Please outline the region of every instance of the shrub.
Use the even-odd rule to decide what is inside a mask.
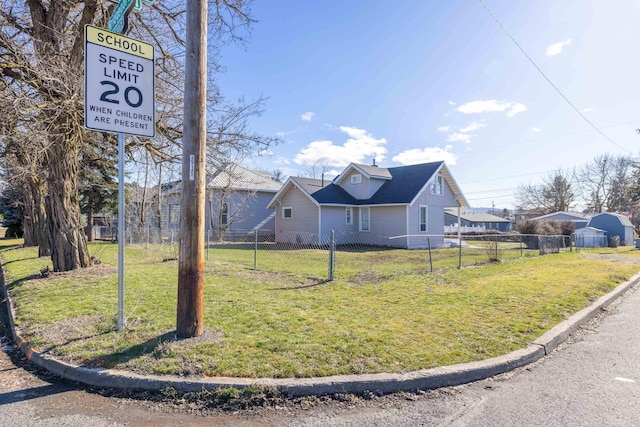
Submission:
[[[613,248],[617,248],[620,244],[620,237],[616,235],[617,236],[612,236],[610,242],[610,247]]]

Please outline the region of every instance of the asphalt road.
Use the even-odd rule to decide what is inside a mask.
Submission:
[[[640,293],[636,289],[608,308],[608,314],[594,320],[552,354],[534,364],[510,373],[468,385],[415,394],[406,393],[369,399],[351,398],[332,400],[305,401],[246,412],[201,411],[195,407],[158,404],[153,402],[102,396],[72,384],[56,380],[31,368],[18,353],[6,345],[0,353],[0,424],[9,426],[172,426],[176,425],[291,426],[606,426],[640,426]],[[5,322],[0,322],[0,337],[7,337]],[[5,316],[3,303],[0,315]]]

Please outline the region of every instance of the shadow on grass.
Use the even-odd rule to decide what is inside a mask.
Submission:
[[[0,252],[8,251],[9,250],[18,249],[24,247],[21,244],[9,243],[0,239]]]
[[[35,257],[21,258],[9,261],[5,261],[2,265],[8,265],[17,262],[21,262],[25,261],[30,260],[40,259],[40,257],[36,256]]]
[[[294,290],[301,289],[312,288],[332,282],[328,279],[324,279],[322,280],[318,280],[317,282],[309,284],[296,286],[286,287],[271,288],[267,290],[277,291],[282,290]]]
[[[19,279],[17,279],[8,283],[5,282],[6,289],[9,290],[13,290],[13,289],[18,287],[22,284],[28,281],[39,279],[43,277],[39,274],[31,274],[33,275],[23,277]],[[2,280],[4,281],[4,277]]]
[[[45,345],[41,353],[46,354],[53,350],[57,348],[66,346],[75,342],[86,340],[109,334],[112,331],[106,331],[100,333],[82,336],[74,338],[69,339],[62,343],[57,343],[47,347]]]
[[[175,329],[148,340],[139,344],[133,345],[120,351],[108,354],[104,354],[91,359],[86,360],[82,365],[86,367],[94,367],[111,368],[118,364],[125,363],[129,361],[155,352],[158,347],[165,343],[187,340],[187,339],[178,338]]]

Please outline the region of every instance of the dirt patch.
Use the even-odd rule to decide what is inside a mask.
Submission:
[[[619,262],[631,264],[640,264],[640,259],[623,254],[609,253],[584,253],[584,257],[587,259],[608,260],[618,261]]]
[[[69,278],[92,277],[101,277],[106,276],[117,273],[117,267],[113,266],[108,266],[101,264],[97,264],[87,268],[68,271],[51,273],[50,277],[55,278]]]
[[[90,316],[86,315],[64,320],[45,326],[38,330],[37,334],[46,344],[43,346],[49,349],[67,344],[73,341],[78,341],[91,338],[95,335],[93,327],[102,321],[102,316]]]

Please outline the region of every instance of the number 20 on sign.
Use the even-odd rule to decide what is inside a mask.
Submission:
[[[154,74],[154,49],[152,45],[87,24],[85,28],[85,127],[95,130],[151,137],[155,136]]]

